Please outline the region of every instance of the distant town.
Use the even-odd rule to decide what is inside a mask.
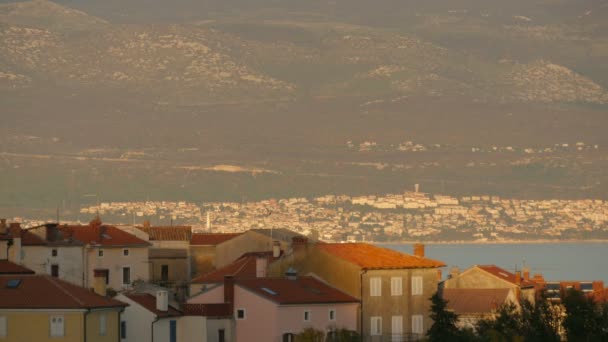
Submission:
[[[148,201],[144,202],[105,202],[82,208],[79,216],[84,222],[99,214],[104,220],[118,224],[140,224],[144,221],[165,225],[184,224],[192,225],[194,231],[204,232],[237,233],[257,228],[271,229],[287,228],[304,235],[328,242],[363,242],[438,241],[499,242],[533,240],[577,240],[608,239],[608,202],[595,199],[573,200],[524,200],[485,195],[464,196],[459,198],[445,195],[423,193],[417,188],[400,194],[370,195],[363,196],[329,195],[309,199],[305,198],[272,199],[255,202],[209,202],[198,204],[187,202]],[[44,222],[17,218],[25,226],[35,226]]]

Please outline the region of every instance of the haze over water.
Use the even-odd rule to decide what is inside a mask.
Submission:
[[[445,262],[447,266],[443,273],[445,279],[451,267],[456,266],[460,267],[461,271],[474,265],[494,264],[512,272],[516,269],[522,269],[524,261],[531,270],[531,275],[541,272],[547,281],[572,280],[588,281],[593,280],[602,280],[608,284],[608,266],[606,262],[608,258],[608,243],[526,243],[522,244],[434,244],[426,245],[425,256]],[[413,247],[410,243],[401,245],[382,245],[384,247],[407,253],[412,253]]]

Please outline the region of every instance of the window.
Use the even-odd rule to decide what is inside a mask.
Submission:
[[[423,316],[421,315],[412,315],[412,333],[417,334],[423,334]]]
[[[64,335],[64,316],[54,315],[49,317],[50,327],[50,336],[53,337],[63,337]]]
[[[244,308],[241,308],[236,310],[236,317],[238,320],[242,320],[246,318],[246,313]]]
[[[127,337],[127,328],[126,321],[121,321],[120,326],[120,333],[121,339],[126,339]]]
[[[7,329],[7,317],[5,316],[0,316],[0,338],[4,338],[7,337],[8,333]]]
[[[128,285],[132,282],[131,281],[130,267],[124,267],[122,268],[123,280],[123,285]]]
[[[104,255],[104,251],[103,249],[99,249],[98,252],[98,257],[103,257]]]
[[[381,296],[381,278],[379,277],[374,277],[370,278],[370,296]]]
[[[306,322],[311,320],[311,312],[307,310],[305,311],[304,312],[304,321],[306,321]]]
[[[402,295],[402,278],[400,277],[391,277],[391,295],[394,296],[398,296]]]
[[[225,339],[225,329],[219,329],[218,332],[218,342],[226,342]]]
[[[392,341],[402,341],[403,337],[403,316],[392,316],[391,328],[392,336]]]
[[[169,275],[169,265],[161,265],[161,280],[164,281],[168,281]]]
[[[58,253],[57,249],[52,249],[51,254],[52,257],[57,257],[58,255]]]
[[[170,337],[169,341],[172,342],[176,342],[177,340],[177,329],[176,320],[171,320],[170,323]]]
[[[107,331],[107,318],[105,313],[101,313],[99,316],[99,335],[104,336],[106,335]]]
[[[382,335],[382,317],[376,316],[372,317],[371,318],[371,327],[370,331],[372,336],[377,336]]]
[[[423,280],[421,276],[414,276],[416,277],[412,277],[411,282],[412,282],[411,291],[412,295],[422,295],[423,293]]]
[[[54,264],[52,265],[51,266],[51,276],[56,278],[59,277],[59,266],[60,265]]]
[[[336,319],[336,310],[334,309],[330,309],[329,312],[329,320],[331,321],[335,321]]]
[[[295,340],[295,335],[292,333],[284,333],[282,336],[282,342],[294,342]]]
[[[108,285],[109,283],[109,270],[105,269],[103,270],[99,270],[105,279],[105,284]]]
[[[123,249],[123,256],[129,256],[129,249]]]

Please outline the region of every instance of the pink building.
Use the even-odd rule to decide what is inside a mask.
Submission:
[[[358,300],[312,277],[299,277],[292,275],[285,278],[257,278],[235,279],[229,276],[225,278],[224,283],[206,290],[190,299],[188,304],[208,304],[231,303],[231,308],[234,316],[236,341],[292,341],[294,335],[309,327],[326,332],[338,329],[356,330],[359,304]]]

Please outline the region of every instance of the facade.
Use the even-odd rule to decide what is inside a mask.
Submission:
[[[528,269],[524,269],[523,276],[521,272],[512,273],[495,265],[476,265],[460,273],[456,268],[452,270],[448,279],[444,281],[442,285],[443,289],[458,288],[481,289],[498,289],[502,288],[513,289],[516,293],[518,300],[524,298],[532,302],[535,302],[536,291],[539,286],[534,280],[530,278]]]
[[[150,244],[146,241],[113,226],[103,225],[99,219],[95,219],[89,225],[79,226],[60,225],[58,228],[64,236],[80,241],[84,244],[84,262],[85,268],[84,287],[91,288],[96,274],[104,274],[107,287],[117,291],[131,288],[133,283],[137,281],[149,282],[149,274],[150,270],[148,252]]]
[[[240,233],[231,234],[213,233],[197,233],[192,235],[190,242],[191,274],[193,276],[207,273],[216,269],[216,257],[219,246],[241,235]],[[239,255],[229,262],[234,261]]]
[[[127,304],[100,296],[88,290],[46,275],[19,274],[21,275],[0,275],[0,341],[14,342],[29,341],[63,341],[114,342],[119,340],[119,325],[120,313]]]
[[[361,301],[358,323],[358,331],[370,341],[399,340],[422,338],[432,323],[429,316],[430,308],[429,298],[437,291],[439,267],[446,266],[441,262],[424,257],[424,246],[418,245],[416,255],[410,255],[362,243],[330,244],[321,243],[311,244],[300,238],[292,243],[292,253],[269,265],[269,275],[281,274],[290,267],[295,269],[302,274],[313,274],[335,287]]]
[[[121,331],[120,342],[136,342],[140,341],[161,342],[178,342],[178,322],[182,313],[168,304],[168,291],[158,291],[155,296],[145,293],[129,293],[119,294],[116,299],[129,305],[125,310],[121,318]]]
[[[292,339],[296,334],[309,327],[327,332],[340,328],[356,331],[357,319],[358,300],[312,277],[298,277],[294,275],[287,278],[258,278],[236,279],[227,276],[224,283],[208,289],[188,300],[188,305],[218,305],[229,304],[229,309],[233,314],[233,318],[236,341],[249,341],[253,335],[259,341],[278,342]]]
[[[497,310],[502,306],[511,304],[518,308],[519,304],[515,289],[511,288],[485,289],[447,288],[449,289],[443,289],[442,294],[443,299],[447,301],[447,309],[458,315],[457,327],[464,328],[474,329],[479,321],[485,319],[493,319]]]

